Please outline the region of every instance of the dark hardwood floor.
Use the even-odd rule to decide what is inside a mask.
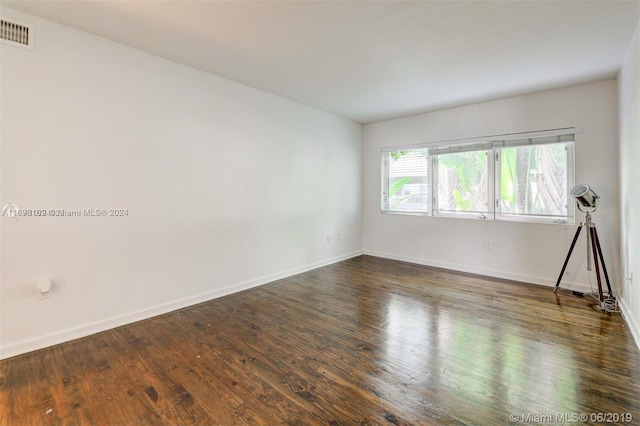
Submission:
[[[157,425],[205,424],[216,425],[248,424],[253,425],[302,424],[316,425],[443,424],[494,425],[515,423],[561,424],[584,412],[588,423],[607,423],[604,414],[615,424],[640,424],[640,354],[622,318],[596,310],[591,300],[548,288],[363,256],[182,310],[0,362],[0,425],[36,424]]]

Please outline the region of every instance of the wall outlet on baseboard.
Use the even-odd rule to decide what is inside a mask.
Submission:
[[[486,243],[486,248],[488,249],[492,249],[492,242],[491,240],[487,240]]]

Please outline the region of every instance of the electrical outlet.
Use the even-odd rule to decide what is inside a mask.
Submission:
[[[331,235],[328,234],[327,237],[327,243],[331,243],[332,240]]]
[[[488,249],[492,249],[492,242],[491,240],[487,240],[486,243],[486,248]]]

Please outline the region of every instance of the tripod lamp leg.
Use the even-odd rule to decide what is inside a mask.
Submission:
[[[598,285],[599,297],[599,301],[602,303],[604,300],[601,278],[596,245],[595,228],[591,227],[587,230],[591,233],[591,240],[593,257],[595,265],[597,281]]]
[[[614,296],[610,283],[609,277],[607,271],[605,264],[599,239],[597,232],[597,230],[594,225],[593,230],[593,232],[594,238],[599,256],[607,286],[609,294],[612,298]]]
[[[583,226],[583,223],[580,223],[579,227],[577,229],[571,245],[565,260],[561,271],[556,284],[554,291],[554,293],[558,291],[559,286],[570,258],[576,244],[576,242],[579,236]]]

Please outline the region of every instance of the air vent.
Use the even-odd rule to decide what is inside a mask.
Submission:
[[[0,41],[4,44],[33,50],[34,46],[33,40],[34,36],[33,26],[26,24],[17,22],[14,20],[2,17],[0,20]]]

